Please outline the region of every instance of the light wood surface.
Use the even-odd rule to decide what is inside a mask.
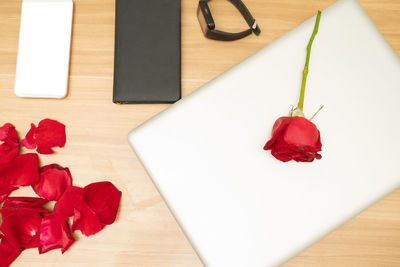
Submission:
[[[114,32],[114,0],[75,0],[69,90],[68,96],[62,100],[34,99],[19,99],[13,93],[19,28],[20,0],[0,0],[0,124],[7,122],[14,123],[23,138],[31,122],[37,123],[44,118],[54,118],[67,125],[67,144],[54,155],[41,156],[42,164],[57,163],[70,168],[75,185],[82,186],[98,180],[111,180],[123,193],[119,216],[116,223],[108,227],[98,234],[89,238],[76,234],[78,241],[63,255],[55,250],[40,256],[36,250],[25,250],[12,266],[57,266],[203,266],[169,211],[140,163],[128,145],[126,138],[129,131],[166,108],[169,105],[116,105],[112,103]],[[315,14],[317,10],[333,4],[336,0],[245,0],[246,4],[260,25],[262,33],[259,37],[251,36],[239,41],[227,43],[208,40],[203,37],[195,13],[198,1],[192,0],[182,0],[182,77],[183,95],[186,95]],[[285,266],[400,266],[400,188],[288,262]],[[394,49],[400,56],[400,0],[360,0],[361,4]],[[226,30],[238,30],[245,27],[244,21],[239,18],[236,10],[226,0],[213,0],[210,5],[217,25]],[[30,188],[18,189],[17,195],[34,195]]]

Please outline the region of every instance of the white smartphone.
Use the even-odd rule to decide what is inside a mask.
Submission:
[[[73,14],[73,4],[72,0],[23,0],[21,12],[19,40],[17,63],[14,91],[18,97],[55,98],[63,98],[67,95],[70,53],[72,20]]]

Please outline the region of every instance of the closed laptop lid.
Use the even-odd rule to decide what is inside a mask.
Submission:
[[[129,135],[129,141],[174,215],[206,266],[273,266],[281,264],[395,189],[400,185],[400,156],[400,121],[398,117],[398,100],[400,96],[400,60],[361,7],[355,0],[342,0],[322,12],[320,25],[311,54],[305,102],[305,113],[309,117],[322,105],[326,105],[313,121],[321,131],[322,159],[311,163],[281,162],[272,157],[269,151],[264,151],[263,146],[270,137],[272,125],[277,118],[288,114],[291,105],[297,102],[308,42],[315,24],[315,16],[304,23],[134,130]]]

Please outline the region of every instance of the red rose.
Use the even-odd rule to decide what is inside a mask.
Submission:
[[[293,160],[300,162],[311,162],[315,159],[321,159],[321,155],[316,152],[321,151],[321,146],[320,133],[316,126],[311,121],[322,108],[323,106],[319,108],[315,114],[309,120],[305,118],[303,111],[305,91],[306,81],[308,74],[311,48],[314,38],[318,31],[321,14],[321,11],[318,11],[315,24],[314,29],[307,47],[307,53],[305,65],[303,70],[303,74],[299,99],[297,107],[292,107],[288,117],[280,117],[275,123],[272,130],[272,138],[264,145],[264,150],[271,150],[271,154],[277,159],[286,162]]]
[[[316,152],[321,151],[320,133],[314,123],[303,117],[280,117],[274,124],[272,132],[272,138],[268,141],[264,147],[265,150],[271,150],[271,154],[276,158],[284,162],[292,160],[299,162],[311,162],[315,159],[321,159],[321,155]]]

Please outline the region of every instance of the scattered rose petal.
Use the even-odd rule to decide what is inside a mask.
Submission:
[[[67,224],[66,220],[54,214],[47,214],[43,219],[40,228],[40,242],[39,253],[41,254],[46,252],[50,250],[61,248],[63,254],[72,244],[75,241]]]
[[[6,143],[2,143],[4,144],[0,145],[0,164],[6,164],[12,161],[19,153],[19,147],[18,145],[14,146],[11,146]]]
[[[74,209],[74,217],[72,227],[72,231],[80,230],[84,235],[89,236],[97,233],[105,227],[105,224],[101,223],[99,219],[95,213],[82,201],[78,202]]]
[[[0,234],[0,241],[1,239],[0,248],[0,267],[7,267],[21,254],[22,250],[11,245],[8,241],[4,236]]]
[[[26,186],[31,185],[38,182],[39,178],[39,169],[38,158],[37,154],[31,153],[27,153],[29,154],[24,154],[17,156],[14,160],[9,163],[4,165],[0,165],[0,183],[9,185],[14,186]]]
[[[28,248],[32,248],[39,247],[39,229],[42,219],[41,215],[37,212],[26,210],[26,208],[19,208],[11,210],[9,209],[1,209],[2,219],[2,223],[0,229],[5,236],[8,241],[15,247],[23,249]]]
[[[101,222],[108,225],[114,222],[117,214],[121,196],[121,192],[110,182],[98,182],[87,185],[84,189],[82,199],[90,208],[97,216]]]
[[[3,216],[7,216],[9,212],[10,213],[13,213],[15,210],[20,211],[28,211],[37,213],[46,214],[50,212],[41,206],[45,204],[49,201],[47,200],[42,198],[30,197],[8,197],[4,203],[2,208],[0,211]]]
[[[45,214],[49,212],[49,211],[41,207],[41,206],[45,204],[49,201],[47,200],[42,198],[28,197],[10,197],[5,200],[2,210],[1,209],[2,214],[6,214],[8,212],[12,212],[16,209],[20,210],[29,211]]]
[[[41,154],[51,154],[55,152],[50,148],[58,146],[62,148],[65,144],[66,140],[65,129],[65,125],[55,120],[45,119],[40,121],[37,128],[34,124],[31,124],[31,128],[22,142],[25,147],[29,148],[33,148],[37,147],[37,152]]]
[[[5,142],[9,141],[12,142],[18,142],[19,139],[16,131],[14,126],[11,124],[9,123],[7,123],[0,127],[0,141],[4,141]]]
[[[70,172],[68,168],[64,168],[56,164],[51,164],[41,168],[39,172],[39,182],[33,185],[32,186],[33,190],[40,196],[45,198],[49,200],[58,200],[63,194],[66,189],[72,185],[72,178]]]
[[[47,203],[49,201],[47,200],[42,198],[30,197],[8,197],[3,206],[3,208],[18,208],[23,207],[36,208],[41,206]]]
[[[106,225],[111,224],[115,221],[120,203],[121,193],[112,183],[108,182],[93,183],[83,188],[72,186],[72,178],[68,168],[64,168],[56,164],[50,164],[39,169],[38,156],[32,153],[19,155],[19,139],[14,127],[10,124],[6,124],[0,128],[0,157],[0,203],[5,202],[0,210],[2,221],[0,229],[4,236],[0,234],[0,267],[9,266],[23,249],[38,247],[40,255],[50,250],[61,248],[63,254],[75,240],[72,235],[67,221],[69,217],[74,216],[72,230],[80,230],[84,235],[89,236],[101,231]],[[65,126],[54,120],[44,119],[36,126],[32,123],[31,128],[22,141],[23,146],[29,149],[37,148],[37,152],[43,154],[53,154],[52,148],[58,146],[62,148],[65,144]],[[29,197],[8,197],[10,193],[19,187],[31,185],[35,192],[43,198]],[[53,213],[42,207],[50,200],[56,200]]]
[[[18,211],[22,211],[31,212],[42,214],[48,214],[49,212],[48,210],[40,207],[36,208],[23,207],[19,208],[18,209],[17,207]],[[17,208],[3,208],[2,210],[2,214],[6,214],[11,213]]]
[[[66,189],[64,193],[61,197],[56,203],[54,209],[54,213],[61,215],[68,218],[74,215],[74,208],[77,203],[82,199],[83,188],[72,186],[71,186]]]
[[[2,203],[8,196],[11,192],[19,188],[17,187],[16,187],[4,184],[0,184],[0,203]]]
[[[0,128],[0,141],[4,142],[0,145],[0,164],[6,164],[12,161],[19,153],[19,139],[16,131],[14,126],[8,122],[1,127]]]
[[[105,225],[112,224],[115,220],[117,214],[121,196],[121,192],[110,182],[99,182],[90,184],[83,189],[82,200],[78,202],[74,208],[74,218],[72,226],[72,231],[81,230],[82,233],[87,236],[93,235],[103,229]]]
[[[25,137],[21,142],[23,146],[29,149],[33,149],[36,148],[36,144],[34,138],[34,133],[37,127],[32,123],[31,124],[31,128],[28,132]]]

